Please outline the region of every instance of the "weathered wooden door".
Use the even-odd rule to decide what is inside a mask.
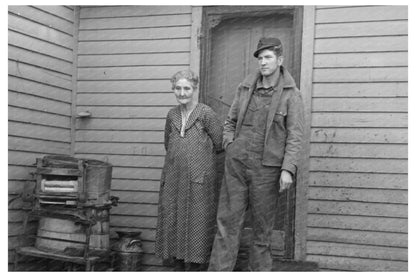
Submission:
[[[224,122],[234,97],[238,84],[249,74],[257,70],[257,60],[253,56],[259,38],[263,36],[271,36],[278,37],[283,43],[284,65],[297,79],[299,70],[295,55],[295,28],[293,12],[285,12],[271,13],[269,11],[267,15],[261,14],[238,16],[219,19],[214,17],[208,20],[207,24],[211,24],[211,28],[207,31],[209,35],[205,47],[207,56],[205,74],[205,91],[203,91],[203,101],[213,108]],[[274,255],[289,258],[293,257],[293,244],[294,196],[295,191],[292,187],[288,194],[284,193],[279,196],[275,227],[273,234],[273,243],[272,247]],[[250,219],[247,217],[241,245],[243,248],[250,235]]]

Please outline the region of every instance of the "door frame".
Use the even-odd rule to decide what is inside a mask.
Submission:
[[[196,48],[196,51],[191,51],[191,69],[199,73],[200,78],[199,101],[205,103],[207,99],[208,75],[208,66],[211,58],[209,49],[211,48],[211,30],[223,20],[232,18],[257,15],[262,16],[279,13],[293,13],[294,21],[294,42],[296,46],[294,53],[294,66],[297,70],[291,73],[295,80],[297,85],[301,90],[305,107],[305,118],[306,122],[305,135],[305,145],[302,155],[301,162],[297,176],[295,211],[293,256],[295,260],[306,260],[307,197],[309,174],[309,147],[311,108],[312,75],[314,20],[314,6],[308,6],[206,6],[200,7],[193,7],[192,14],[192,27],[191,50]]]

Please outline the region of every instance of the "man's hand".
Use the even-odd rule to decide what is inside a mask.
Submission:
[[[280,188],[279,192],[282,192],[290,187],[293,182],[293,179],[291,173],[285,170],[282,170],[280,178]]]

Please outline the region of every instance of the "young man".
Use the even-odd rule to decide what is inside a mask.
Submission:
[[[221,188],[217,219],[218,228],[211,255],[209,271],[232,271],[235,265],[239,247],[239,241],[247,207],[252,211],[253,236],[250,248],[249,267],[251,271],[271,271],[272,267],[271,244],[271,236],[274,223],[279,186],[281,192],[290,187],[294,180],[297,168],[298,160],[303,141],[303,127],[304,123],[303,104],[300,93],[291,75],[282,65],[283,61],[281,41],[277,38],[261,38],[253,55],[258,59],[259,71],[252,76],[248,76],[239,86],[224,126],[223,146],[226,151],[224,181]]]

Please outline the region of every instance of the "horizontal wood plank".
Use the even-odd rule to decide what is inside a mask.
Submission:
[[[378,144],[343,144],[315,143],[311,143],[310,157],[337,157],[368,158],[393,158],[408,159],[408,149],[407,145],[400,145]]]
[[[161,15],[141,17],[119,17],[97,18],[91,19],[85,18],[80,21],[80,30],[93,30],[106,29],[139,28],[161,27],[174,26],[185,26],[191,24],[191,14],[179,14],[177,15]]]
[[[307,254],[319,255],[338,256],[371,259],[380,259],[402,261],[407,261],[408,256],[407,249],[390,247],[361,245],[340,243],[322,242],[309,241],[307,244]]]
[[[317,228],[309,228],[308,233],[307,240],[312,241],[332,242],[347,243],[357,244],[376,245],[380,246],[403,247],[408,247],[408,235],[406,234],[395,233],[377,232],[368,231],[346,230],[333,229]]]
[[[70,117],[66,116],[53,114],[49,114],[37,111],[29,110],[23,108],[19,108],[8,106],[8,112],[9,120],[11,120],[28,123],[37,124],[47,125],[57,127],[66,128],[70,129]]]
[[[8,122],[8,131],[9,135],[30,138],[49,140],[61,142],[70,142],[70,130],[68,129],[57,128],[48,126],[32,125],[28,123],[14,122]]]
[[[321,128],[311,128],[311,142],[325,142],[329,143],[333,142],[338,143],[384,143],[399,143],[403,144],[408,142],[408,130],[405,128],[395,128],[393,129],[385,128]]]
[[[170,5],[150,6],[140,6],[142,5],[133,6],[121,6],[107,7],[103,6],[83,7],[81,8],[80,17],[81,19],[90,18],[113,17],[122,17],[145,16],[163,14],[176,14],[191,13],[191,6],[182,5],[168,6]]]
[[[114,94],[79,94],[77,97],[77,105],[86,105],[91,106],[95,105],[116,106],[131,106],[135,105],[146,106],[152,105],[157,106],[167,106],[171,107],[178,104],[173,93],[162,93],[130,94],[116,93]],[[120,86],[123,84],[120,82]]]
[[[142,241],[142,248],[144,252],[145,253],[150,254],[154,254],[155,252],[155,244],[154,242]]]
[[[35,65],[35,66],[47,68],[68,75],[72,75],[72,63],[41,54],[34,52],[29,51],[23,48],[19,48],[14,46],[9,46],[8,51],[8,57],[9,59]]]
[[[322,24],[317,24],[315,31],[315,37],[318,38],[346,37],[376,36],[397,35],[408,35],[408,20],[402,20],[400,21],[387,21],[365,22],[350,22],[346,23]]]
[[[408,204],[408,192],[404,190],[387,190],[352,188],[342,188],[320,187],[309,187],[308,195],[309,199],[316,200],[341,201],[373,202],[377,203],[398,204]],[[353,205],[351,202],[347,205]]]
[[[147,204],[157,204],[159,199],[159,192],[143,191],[134,192],[130,191],[120,191],[112,190],[112,195],[119,197],[119,203],[126,203]]]
[[[87,81],[96,80],[133,80],[138,79],[142,80],[151,79],[169,79],[174,74],[179,71],[184,70],[188,68],[188,66],[177,66],[174,65],[170,66],[143,66],[121,67],[88,68],[78,68],[78,80],[89,80]]]
[[[74,22],[75,18],[74,11],[74,9],[70,9],[67,7],[55,5],[38,5],[40,6],[35,6],[36,8],[44,11],[50,14],[52,14],[56,16],[58,16],[65,19],[70,22]]]
[[[11,221],[8,225],[8,235],[11,236],[15,236],[23,234],[23,226],[22,222],[16,223],[12,223]],[[32,234],[36,232],[38,225],[37,227],[37,223],[33,222],[29,222],[27,226],[27,232],[28,234]]]
[[[105,119],[97,118],[99,119],[91,118],[93,119],[82,120],[78,120],[76,126],[78,130],[86,129],[91,130],[95,129],[108,130],[164,130],[166,120],[162,119]]]
[[[157,217],[158,213],[158,206],[155,204],[132,204],[128,203],[130,204],[120,204],[117,206],[112,208],[111,211],[112,214],[124,215],[139,216],[153,216]]]
[[[393,6],[389,5],[387,6],[375,6],[359,7],[361,6],[353,7],[342,8],[332,9],[316,9],[316,15],[315,22],[318,23],[348,22],[364,21],[397,20],[406,20],[408,17],[408,11],[407,6]]]
[[[93,154],[84,154],[83,157],[109,162],[114,166],[124,166],[133,167],[148,168],[146,167],[155,168],[162,168],[164,163],[164,156],[156,156],[134,155],[109,155],[101,154],[103,155]]]
[[[84,55],[78,56],[78,67],[93,67],[116,66],[136,66],[159,65],[185,65],[190,63],[189,53],[148,53],[144,54],[127,54],[105,55]]]
[[[29,180],[33,180],[33,178],[31,174],[30,173],[35,171],[35,166],[19,166],[9,165],[8,168],[8,179],[17,180],[23,180],[21,181]]]
[[[8,33],[8,41],[9,45],[21,46],[29,50],[43,54],[55,57],[59,57],[61,59],[72,63],[73,56],[72,55],[72,50],[67,48],[52,44],[48,42],[44,41],[22,34],[10,31]]]
[[[42,10],[36,7],[30,6],[21,5],[17,6],[8,6],[8,11],[18,15],[29,19],[39,23],[61,31],[68,34],[73,35],[74,31],[73,19],[74,16],[72,12],[66,14],[67,19],[63,19]],[[60,10],[64,10],[62,7]]]
[[[105,154],[112,155],[116,154],[129,155],[144,155],[165,156],[166,152],[163,144],[129,143],[110,143],[88,142],[77,142],[75,148],[75,152],[81,154]]]
[[[406,97],[408,94],[408,84],[404,83],[392,82],[380,83],[374,82],[376,83],[317,83],[313,84],[313,97]]]
[[[84,111],[89,111],[94,118],[131,118],[129,119],[138,118],[158,118],[165,119],[169,110],[172,108],[170,107],[164,107],[166,106],[160,107],[130,107],[126,106],[122,107],[114,107],[108,106],[110,107],[84,106],[77,106],[77,113]]]
[[[116,131],[90,130],[91,131],[83,130],[77,130],[76,135],[76,142],[119,142],[142,143],[150,142],[155,143],[162,143],[164,140],[164,131]]]
[[[52,87],[46,84],[38,83],[34,81],[30,80],[26,80],[21,78],[12,76],[8,76],[8,86],[9,90],[12,90],[16,92],[20,92],[33,95],[35,96],[39,96],[51,99],[65,102],[70,103],[71,99],[71,94],[70,90],[58,88],[56,87]]]
[[[110,221],[112,226],[123,227],[147,228],[156,228],[157,218],[153,217],[141,217],[127,216],[115,215],[111,215],[110,217]]]
[[[33,238],[23,238],[23,239],[17,236],[10,236],[12,237],[8,237],[8,247],[9,251],[16,248],[17,247],[33,245],[35,244],[35,239]],[[9,257],[9,262],[15,261],[13,257]],[[10,255],[14,255],[14,253],[10,253]],[[24,262],[23,260],[22,263],[26,262],[26,258]],[[20,261],[19,264],[20,266]]]
[[[319,255],[315,255],[309,254],[307,257],[307,261],[315,262],[318,263],[321,271],[325,271],[327,269],[335,269],[339,271],[375,271],[373,270],[382,271],[408,271],[408,266],[407,262],[399,261],[378,260],[374,259],[367,259],[348,257],[339,257]]]
[[[378,173],[356,173],[342,172],[338,173],[328,172],[310,172],[309,185],[311,187],[315,186],[338,187],[363,188],[386,189],[395,189],[408,190],[408,176],[405,174],[394,174]]]
[[[312,99],[312,112],[326,112],[330,111],[341,112],[408,112],[408,98],[341,98],[337,97],[335,98],[318,98]]]
[[[384,128],[382,127],[404,128],[408,126],[408,117],[406,113],[357,113],[317,113],[312,113],[312,127],[316,128],[317,127],[371,127]]]
[[[190,50],[190,39],[187,38],[183,39],[173,39],[155,40],[133,41],[118,41],[102,42],[98,41],[90,42],[79,42],[78,53],[83,55],[86,54],[119,54],[126,53],[130,54],[139,53],[149,53],[184,52]],[[165,47],[168,45],[170,47]]]
[[[30,20],[22,17],[9,14],[8,19],[8,25],[9,29],[25,34],[35,37],[41,40],[49,42],[67,48],[72,49],[74,41],[72,36],[73,30],[72,31],[73,26],[68,25],[70,33],[64,33],[48,26],[43,25],[33,21],[33,17],[30,17]]]
[[[38,111],[52,113],[60,115],[69,116],[71,115],[71,106],[69,103],[65,103],[30,95],[9,91],[8,95],[9,97],[8,105],[18,107],[20,108],[37,110]]]
[[[18,62],[9,60],[8,65],[8,74],[17,77],[21,77],[27,79],[54,86],[68,90],[72,88],[71,83],[71,76],[66,75],[51,71],[46,69],[36,67]]]
[[[136,180],[120,179],[116,179],[112,178],[111,186],[112,190],[123,190],[136,191],[140,191],[139,193],[142,191],[157,192],[158,194],[160,187],[160,180]]]
[[[122,168],[117,167],[113,168],[113,178],[128,179],[150,180],[159,181],[161,176],[162,169],[144,168],[130,168],[124,167]]]
[[[318,68],[314,70],[313,77],[313,82],[331,82],[335,83],[340,82],[406,82],[408,73],[407,67],[394,67],[384,68],[376,67],[372,68],[370,67],[368,68],[338,68],[324,69]]]
[[[46,155],[48,154],[44,153],[33,153],[14,151],[8,151],[8,164],[11,165],[20,165],[31,166],[35,164],[36,162],[36,158],[41,158]]]
[[[367,52],[392,51],[408,51],[408,40],[407,36],[383,36],[381,37],[365,37],[341,38],[316,39],[315,44],[314,53],[334,53]]]
[[[166,27],[156,28],[134,29],[128,29],[106,30],[95,30],[91,31],[85,30],[81,30],[79,33],[79,41],[100,41],[123,40],[138,40],[161,39],[184,38],[189,38],[191,34],[190,26],[183,26],[179,27]]]
[[[11,195],[11,194],[16,195],[20,194],[25,186],[26,186],[26,181],[10,181],[9,179],[8,184],[8,194]],[[18,207],[19,210],[22,207]],[[11,209],[10,205],[8,208]],[[28,182],[30,183],[29,180]]]
[[[326,54],[318,54],[314,55],[314,68],[326,68],[361,67],[385,67],[404,66],[408,66],[408,52],[381,52],[379,53],[346,53],[338,54],[334,53]]]
[[[385,203],[360,203],[356,202],[352,203],[344,202],[338,202],[337,200],[331,201],[312,200],[314,196],[319,199],[326,198],[325,196],[315,196],[313,191],[308,202],[308,213],[319,214],[333,214],[352,215],[375,216],[382,216],[393,217],[408,218],[408,206],[406,205],[391,204]],[[365,198],[371,201],[376,201],[378,202],[385,199],[380,198],[380,192],[378,196],[370,197],[361,197],[361,199]],[[355,201],[360,198],[356,197],[350,200]],[[397,201],[397,199],[393,199],[393,201]],[[407,202],[407,199],[404,200]]]
[[[328,215],[308,214],[308,227],[332,228],[339,229],[355,230],[388,232],[407,233],[408,229],[408,223],[407,219],[397,218],[372,217],[364,216],[350,216],[332,215]]]
[[[78,92],[81,97],[81,93],[96,93],[100,94],[109,93],[140,93],[161,92],[170,93],[172,92],[171,88],[172,86],[169,80],[136,80],[132,81],[126,80],[121,81],[78,81]]]
[[[377,173],[384,173],[403,174],[407,173],[408,169],[408,164],[407,160],[373,159],[345,158],[310,158],[310,171],[347,172],[354,172]]]

